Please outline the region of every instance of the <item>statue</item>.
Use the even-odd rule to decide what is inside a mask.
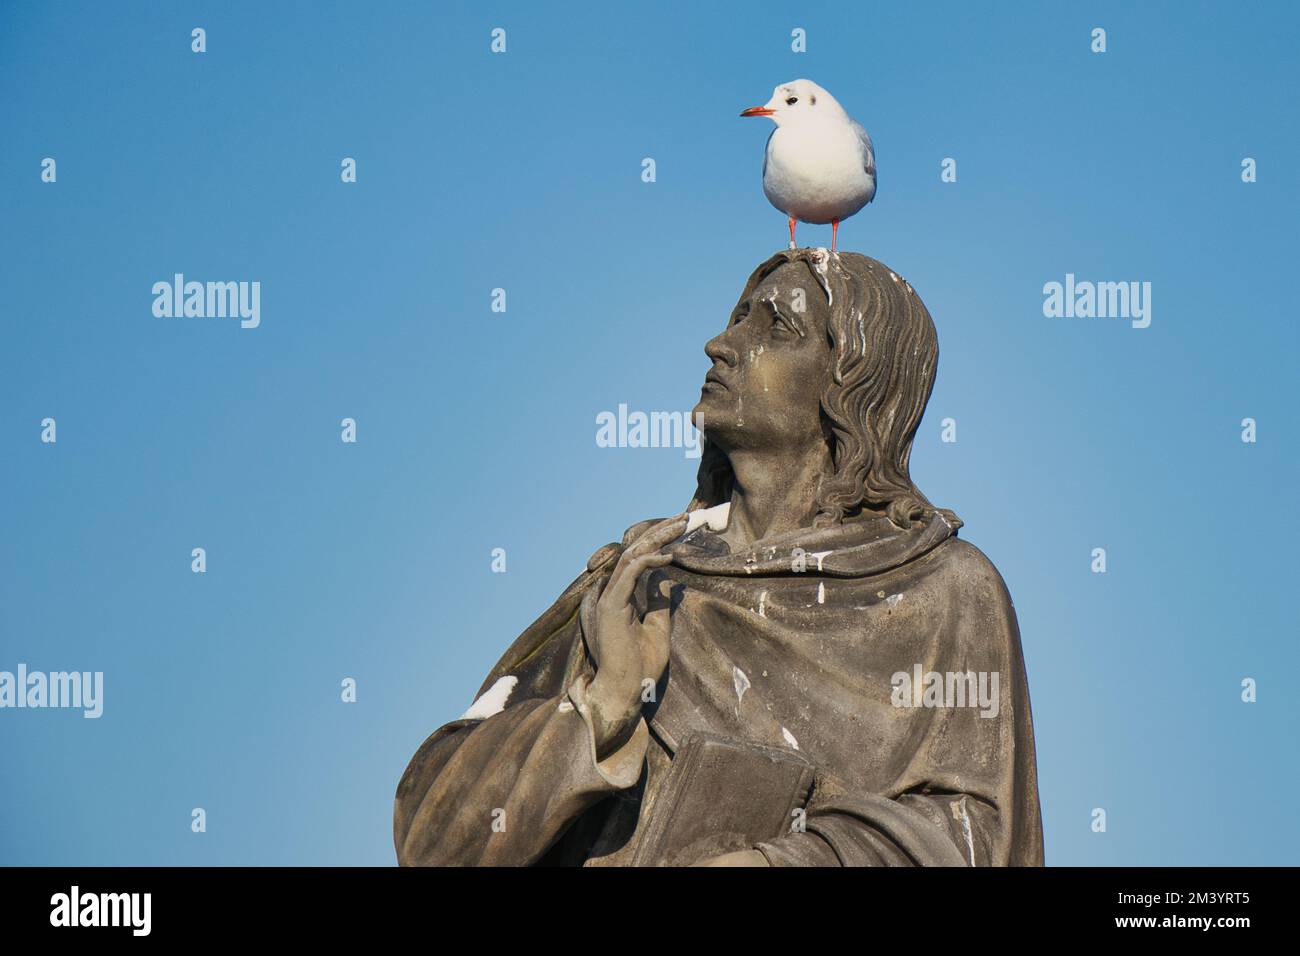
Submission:
[[[1031,712],[1017,621],[1002,577],[982,553],[955,535],[962,521],[928,501],[908,474],[911,445],[934,384],[938,347],[933,321],[911,285],[876,260],[854,253],[804,248],[777,253],[752,273],[726,328],[704,347],[713,364],[692,417],[705,435],[695,494],[683,515],[640,522],[592,555],[585,571],[506,651],[465,716],[438,729],[415,753],[397,788],[393,832],[402,865],[1042,865],[1043,853]]]

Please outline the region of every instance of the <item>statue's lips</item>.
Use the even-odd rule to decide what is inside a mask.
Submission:
[[[727,387],[715,370],[710,370],[705,377],[704,385],[702,390],[710,390],[711,385],[717,390],[726,390]]]

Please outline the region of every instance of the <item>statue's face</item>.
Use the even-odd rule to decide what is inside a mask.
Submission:
[[[715,363],[706,376],[700,399],[692,414],[694,423],[725,451],[782,447],[798,448],[807,443],[824,441],[819,402],[829,380],[831,355],[827,334],[828,308],[824,294],[803,263],[786,263],[765,278],[734,310],[728,328],[705,345],[705,352]]]

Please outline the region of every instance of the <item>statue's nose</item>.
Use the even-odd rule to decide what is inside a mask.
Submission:
[[[722,334],[706,343],[704,350],[707,356],[716,362],[720,361],[729,366],[737,365],[738,355],[735,350],[725,345],[720,341]]]

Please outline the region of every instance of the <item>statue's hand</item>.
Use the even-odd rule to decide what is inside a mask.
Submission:
[[[671,555],[659,551],[686,531],[687,520],[685,514],[655,524],[622,553],[596,606],[594,640],[591,647],[598,667],[588,693],[598,754],[602,755],[621,742],[634,727],[640,715],[642,683],[646,678],[657,683],[668,663],[669,643],[666,608],[649,613],[641,620],[632,601],[638,578],[647,570],[664,566],[671,561]]]
[[[726,853],[699,861],[695,866],[708,867],[766,867],[770,865],[764,854],[754,848]]]

